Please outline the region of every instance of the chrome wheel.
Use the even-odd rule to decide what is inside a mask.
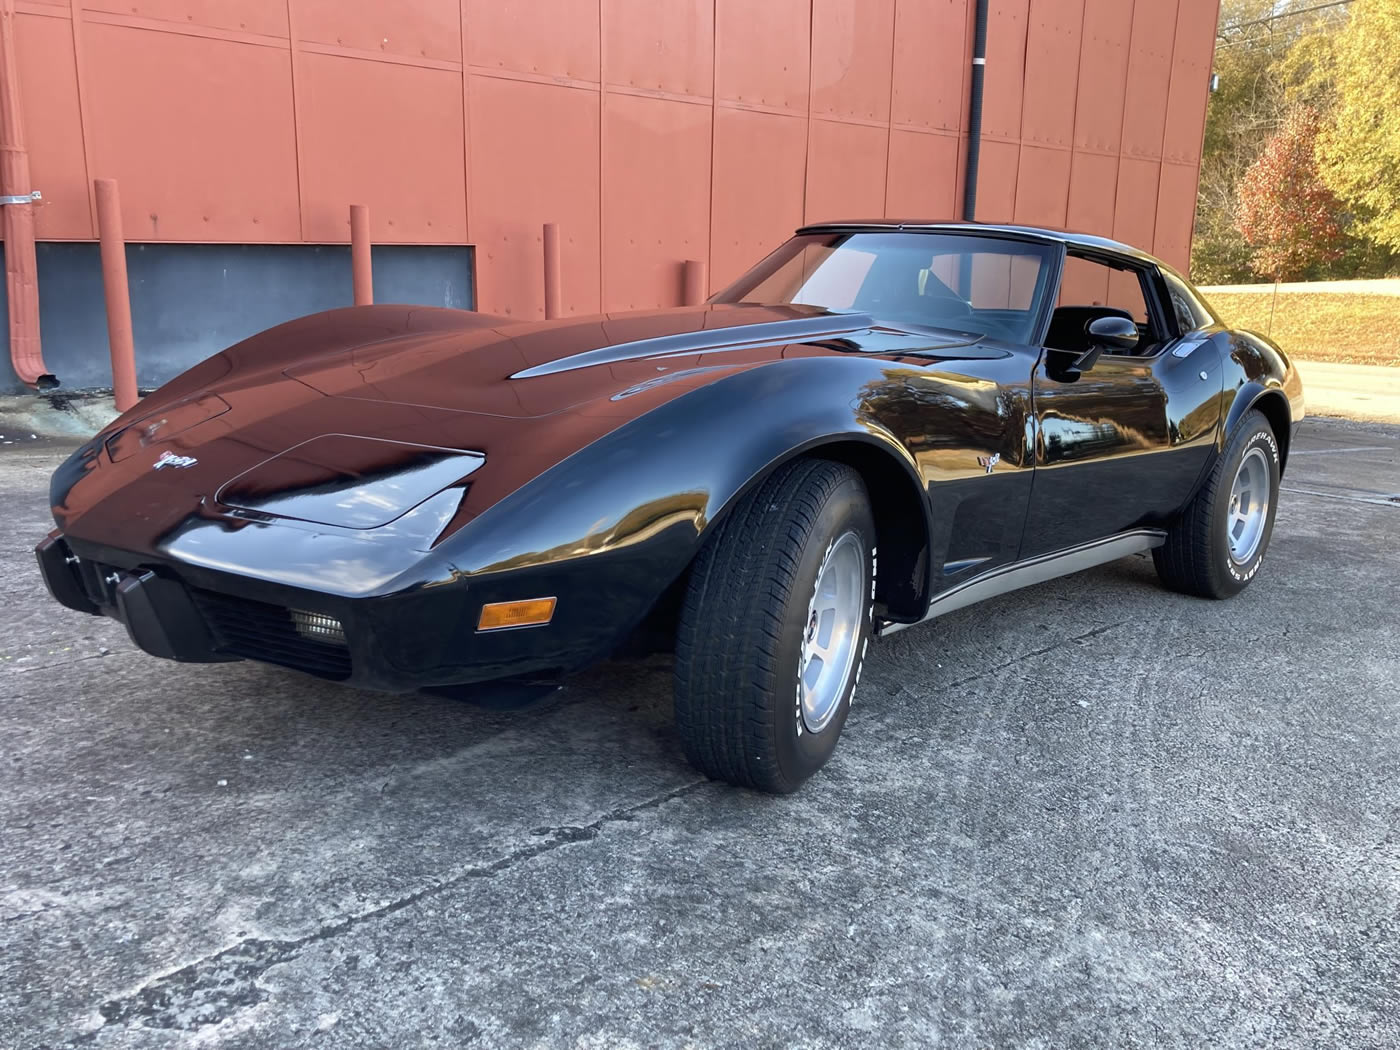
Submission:
[[[1233,482],[1227,519],[1227,531],[1231,557],[1238,564],[1245,564],[1253,558],[1259,546],[1268,516],[1271,492],[1270,469],[1262,448],[1251,448],[1241,462]]]
[[[859,655],[858,646],[867,600],[862,543],[855,532],[846,532],[830,546],[818,571],[805,627],[799,664],[799,711],[803,729],[817,734],[827,726],[836,713]]]

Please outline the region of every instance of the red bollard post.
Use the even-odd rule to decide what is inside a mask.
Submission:
[[[684,274],[683,299],[684,305],[701,305],[708,296],[707,285],[707,267],[705,261],[695,260],[687,260],[684,264]]]
[[[559,229],[557,223],[545,223],[543,227],[544,285],[544,307],[546,319],[558,318],[562,313],[561,298],[561,267]]]
[[[139,399],[134,362],[134,348],[124,239],[117,182],[112,179],[95,179],[94,183],[101,259],[113,380],[115,407],[122,413],[136,405]]]
[[[373,286],[369,214],[367,205],[350,205],[352,266],[353,298],[354,305],[371,305],[373,301]]]

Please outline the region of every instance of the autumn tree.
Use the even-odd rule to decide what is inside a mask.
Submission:
[[[1316,144],[1322,180],[1353,211],[1355,231],[1394,251],[1400,251],[1400,0],[1355,0],[1348,23],[1334,38],[1330,50],[1332,105],[1328,124]]]
[[[1205,283],[1230,283],[1251,278],[1251,250],[1237,232],[1240,181],[1280,127],[1291,101],[1308,101],[1289,98],[1289,80],[1280,75],[1280,67],[1301,41],[1325,41],[1344,17],[1345,8],[1317,7],[1317,0],[1221,0],[1218,43],[1213,68],[1218,77],[1218,88],[1210,93],[1200,172],[1198,205],[1191,263],[1192,278]]]
[[[1336,197],[1323,182],[1318,172],[1317,145],[1321,122],[1316,110],[1300,105],[1289,112],[1282,125],[1240,181],[1236,227],[1252,249],[1251,265],[1255,272],[1277,281],[1304,277],[1310,268],[1341,258],[1343,234]]]

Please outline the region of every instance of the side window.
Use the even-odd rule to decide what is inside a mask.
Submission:
[[[1177,323],[1180,336],[1195,330],[1213,324],[1215,319],[1198,299],[1182,281],[1169,272],[1162,271],[1162,276]]]
[[[1135,271],[1121,270],[1087,258],[1068,256],[1066,260],[1057,307],[1071,306],[1082,307],[1106,307],[1127,313],[1135,322],[1146,325],[1149,315],[1140,277]]]
[[[1166,336],[1153,324],[1143,271],[1126,266],[1117,266],[1086,256],[1068,255],[1065,261],[1059,294],[1046,338],[1046,346],[1079,353],[1089,349],[1088,325],[1098,318],[1109,316],[1127,317],[1139,326],[1141,337],[1137,347],[1131,353],[1145,357],[1155,353]]]

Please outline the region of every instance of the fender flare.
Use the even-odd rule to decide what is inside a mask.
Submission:
[[[1269,422],[1279,444],[1280,472],[1285,468],[1292,434],[1292,413],[1290,403],[1281,383],[1276,381],[1265,383],[1255,380],[1249,380],[1238,389],[1222,425],[1216,451],[1221,452],[1243,417],[1251,410],[1259,410]]]

